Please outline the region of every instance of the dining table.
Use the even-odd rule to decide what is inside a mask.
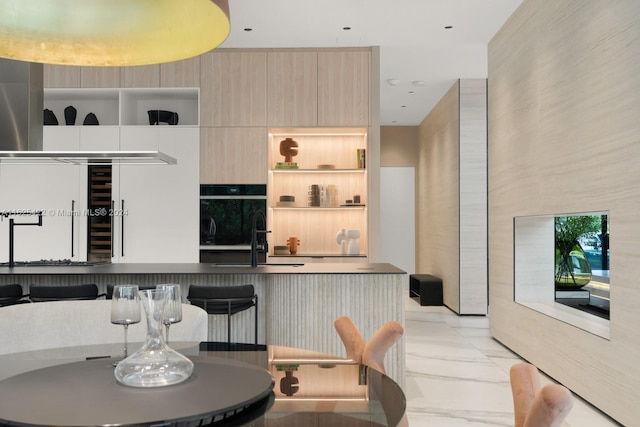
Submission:
[[[213,342],[172,342],[171,347],[194,362],[193,374],[184,382],[164,387],[132,387],[121,384],[115,379],[114,366],[122,359],[123,345],[105,344],[43,349],[0,355],[0,426],[59,426],[63,427],[92,426],[271,426],[284,427],[305,426],[332,427],[397,426],[403,418],[406,407],[405,395],[399,385],[383,373],[349,359],[293,347]],[[130,343],[129,348],[134,350],[139,343]]]

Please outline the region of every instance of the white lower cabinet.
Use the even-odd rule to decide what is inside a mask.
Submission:
[[[42,211],[42,226],[14,225],[14,261],[31,261],[45,259],[59,259],[84,260],[85,252],[80,248],[81,220],[76,212],[83,204],[80,182],[80,171],[77,166],[60,164],[1,164],[0,169],[0,212],[5,213],[12,212],[19,213]],[[69,128],[50,129],[46,126],[44,130],[45,137],[44,150],[77,150],[79,141],[77,129]],[[3,214],[0,226],[0,262],[9,261],[9,238],[10,218],[14,219],[15,224],[38,223],[38,215],[13,215],[6,218]]]

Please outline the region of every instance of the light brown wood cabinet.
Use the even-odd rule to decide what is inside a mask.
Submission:
[[[267,118],[269,126],[286,127],[312,127],[317,125],[317,51],[276,51],[268,53],[267,60]]]
[[[43,64],[43,86],[46,88],[79,88],[81,84],[81,67],[75,66],[56,65],[50,64]]]
[[[120,67],[121,73],[121,87],[126,88],[160,87],[160,64],[154,64],[152,65]]]
[[[371,52],[367,50],[350,50],[322,51],[318,52],[318,126],[370,126],[370,84]]]
[[[81,87],[86,88],[119,88],[121,84],[121,67],[82,67],[81,74]]]
[[[200,87],[200,56],[196,57],[168,63],[160,64],[160,87]]]
[[[267,92],[266,88],[267,72],[266,51],[226,50],[215,50],[201,55],[201,125],[220,127],[266,126],[267,122],[266,116]]]
[[[223,128],[201,127],[200,167],[200,184],[267,184],[267,143],[266,139],[267,129],[260,127],[227,127]]]

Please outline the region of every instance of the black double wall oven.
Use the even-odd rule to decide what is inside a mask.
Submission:
[[[267,207],[266,184],[242,184],[232,185],[204,184],[200,187],[200,263],[249,263],[252,226],[252,220],[256,211],[260,210],[267,214]],[[266,254],[259,253],[258,262],[265,262]]]

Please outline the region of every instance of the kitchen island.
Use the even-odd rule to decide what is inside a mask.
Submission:
[[[149,285],[165,283],[181,283],[185,302],[189,285],[223,286],[253,284],[259,299],[258,320],[258,343],[296,347],[345,357],[343,345],[333,326],[333,320],[342,315],[348,315],[353,319],[365,339],[369,339],[377,329],[390,319],[404,324],[403,294],[407,278],[405,272],[389,264],[379,263],[352,263],[262,264],[257,267],[229,264],[184,263],[169,264],[113,264],[92,265],[0,267],[0,284],[20,283],[27,294],[30,284],[55,285],[94,283],[105,293],[108,285],[126,284]],[[404,385],[404,338],[389,350],[385,362],[387,374],[402,386]],[[253,342],[253,309],[232,316],[232,342]],[[226,341],[226,316],[209,316],[209,341]]]

